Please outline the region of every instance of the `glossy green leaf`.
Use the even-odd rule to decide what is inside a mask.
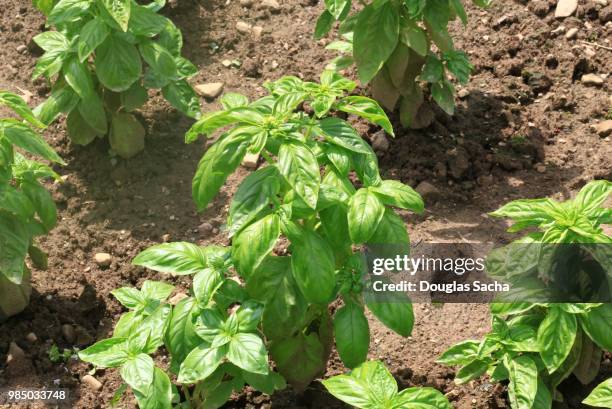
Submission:
[[[370,334],[368,322],[363,312],[362,307],[353,302],[349,302],[335,312],[333,324],[337,350],[344,364],[349,368],[353,368],[361,364],[366,360],[370,341]]]
[[[308,147],[300,143],[293,142],[282,144],[279,151],[278,166],[280,172],[298,195],[299,195],[310,208],[315,209],[317,203],[320,180],[320,173],[318,164],[315,156]]]
[[[207,267],[207,254],[205,249],[196,245],[185,242],[175,242],[173,243],[165,243],[153,246],[140,253],[133,259],[132,264],[142,266],[157,271],[179,275],[195,274]]]
[[[99,45],[103,43],[111,31],[101,18],[95,18],[84,25],[79,36],[78,49],[79,62],[84,62],[96,49]]]
[[[247,333],[238,333],[230,340],[227,356],[228,360],[240,368],[249,372],[261,374],[266,374],[269,372],[268,365],[268,355],[262,339],[258,335]]]
[[[583,402],[583,403],[591,406],[608,408],[612,408],[612,378],[610,378],[598,385],[587,397]]]
[[[562,309],[555,306],[548,309],[548,313],[538,329],[537,340],[540,347],[540,354],[550,374],[560,366],[570,353],[576,337],[577,327],[577,321],[574,315],[566,313]]]
[[[142,64],[140,55],[136,47],[117,35],[109,35],[98,47],[96,53],[95,64],[97,77],[104,86],[109,89],[116,92],[126,91],[135,82],[141,77],[142,69]]]
[[[229,347],[226,345],[216,348],[210,348],[205,342],[196,347],[187,355],[180,368],[177,382],[184,384],[188,384],[197,382],[206,378],[214,372],[221,363],[223,359],[226,355]]]
[[[360,188],[350,200],[348,216],[349,231],[352,242],[358,244],[367,242],[375,232],[385,212],[384,206],[375,194],[367,188]]]
[[[365,7],[359,14],[354,33],[354,56],[358,71],[359,77],[363,84],[367,83],[373,78],[391,55],[397,45],[399,34],[399,11],[396,3],[388,1],[381,5],[377,4],[371,4]]]
[[[273,250],[280,235],[280,217],[276,214],[270,214],[243,229],[234,239],[232,243],[232,255],[237,269],[244,278],[249,277],[266,256]]]

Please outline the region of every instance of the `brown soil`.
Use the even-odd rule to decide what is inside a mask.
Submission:
[[[607,49],[582,44],[582,40],[608,46],[612,27],[599,19],[611,13],[592,1],[581,1],[577,16],[560,21],[553,18],[554,1],[522,1],[498,0],[488,12],[470,8],[471,20],[466,31],[457,23],[453,28],[459,48],[470,50],[475,73],[453,119],[437,111],[435,125],[424,131],[400,131],[380,160],[384,175],[416,186],[424,180],[433,186],[426,195],[427,211],[423,217],[406,216],[413,240],[505,242],[504,222],[493,221],[485,215],[511,199],[546,196],[567,198],[591,178],[612,178],[610,138],[600,138],[590,127],[610,113],[610,78],[597,88],[580,83],[582,73],[609,74],[612,53]],[[49,186],[60,210],[58,226],[39,245],[49,253],[49,271],[33,270],[33,298],[27,310],[0,326],[0,388],[58,386],[70,389],[73,408],[105,408],[121,382],[117,371],[107,370],[94,374],[104,385],[98,393],[79,381],[90,368],[77,360],[54,365],[47,355],[53,343],[62,348],[83,347],[108,336],[122,309],[109,293],[112,289],[152,279],[169,281],[184,289],[190,285],[186,278],[175,279],[130,265],[130,260],[142,249],[164,240],[184,240],[203,244],[228,242],[219,230],[226,216],[228,198],[246,172],[241,170],[231,178],[214,204],[204,214],[196,214],[190,193],[190,180],[207,143],[183,144],[183,135],[191,122],[174,111],[157,94],[141,113],[148,128],[146,151],[129,161],[110,159],[106,140],[84,148],[70,145],[61,122],[52,126],[45,135],[69,164],[57,169],[66,182]],[[172,1],[166,12],[185,33],[185,53],[201,70],[194,83],[224,81],[226,91],[238,91],[254,98],[263,94],[262,82],[288,74],[314,80],[332,54],[312,39],[313,24],[323,5],[315,0],[283,0],[280,12],[241,7],[238,1]],[[489,328],[488,307],[474,304],[448,304],[441,307],[415,305],[417,323],[411,338],[400,338],[371,319],[372,339],[370,358],[383,359],[403,386],[431,385],[448,394],[456,408],[508,408],[504,389],[482,380],[458,387],[452,383],[454,371],[434,363],[436,356],[459,340],[481,337]],[[28,79],[40,51],[30,40],[45,27],[43,17],[24,0],[4,0],[0,12],[0,88],[32,94],[32,105],[41,102],[49,92],[48,84]],[[247,390],[227,405],[232,408],[344,408],[318,385],[314,384],[301,397],[286,390],[270,398]],[[5,355],[12,340],[22,347],[27,358],[18,365],[5,365]],[[264,27],[262,39],[238,34],[234,25],[240,20]],[[114,258],[109,269],[100,269],[92,260],[96,252],[109,252]],[[576,39],[568,40],[563,35],[550,33],[560,25],[580,28]],[[76,340],[68,343],[61,331],[62,324],[71,324],[76,331]],[[345,371],[337,357],[332,358],[328,376]],[[580,389],[567,402],[574,409],[588,391]],[[242,68],[225,68],[221,60],[241,60]],[[357,123],[367,138],[379,130]],[[122,407],[135,407],[132,396],[124,397]],[[30,331],[38,335],[35,343],[25,340]],[[204,110],[215,110],[216,103],[203,103]]]

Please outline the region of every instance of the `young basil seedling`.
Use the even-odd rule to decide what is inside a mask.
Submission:
[[[430,387],[413,387],[399,391],[396,381],[381,361],[369,361],[363,363],[345,375],[338,375],[322,381],[327,390],[337,398],[357,408],[364,409],[400,409],[419,408],[442,409],[451,409],[452,407],[444,395],[439,391]]]

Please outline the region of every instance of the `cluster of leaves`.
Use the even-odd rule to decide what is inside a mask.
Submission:
[[[56,222],[57,215],[55,205],[50,194],[41,183],[42,178],[60,178],[48,165],[28,159],[18,152],[18,148],[24,151],[52,162],[63,164],[62,160],[37,132],[36,129],[44,129],[45,125],[38,120],[23,99],[16,95],[6,92],[0,92],[0,104],[9,108],[17,114],[21,120],[10,118],[0,119],[0,276],[15,284],[21,284],[23,279],[29,274],[24,260],[29,253],[32,262],[42,268],[46,267],[46,255],[33,244],[34,238],[49,232]]]
[[[392,131],[388,119],[375,101],[360,97],[342,95],[356,85],[332,72],[323,72],[320,85],[290,77],[266,85],[271,95],[250,103],[246,97],[229,93],[222,98],[224,109],[201,118],[187,134],[187,141],[194,141],[200,133],[210,134],[222,128],[227,128],[203,156],[193,183],[194,198],[200,209],[204,209],[248,152],[260,152],[267,160],[266,165],[245,178],[232,200],[226,227],[233,243],[228,247],[201,247],[185,242],[160,244],[144,251],[133,260],[134,264],[165,273],[194,276],[189,296],[173,306],[163,302],[173,289],[161,283],[145,282],[141,291],[125,288],[113,293],[130,310],[119,322],[111,339],[101,341],[81,353],[80,358],[101,367],[121,367],[122,378],[134,391],[142,408],[150,400],[166,403],[182,401],[219,408],[234,390],[239,390],[246,383],[268,394],[284,386],[286,381],[300,391],[324,371],[334,339],[342,361],[351,369],[366,360],[370,339],[368,322],[363,312],[366,306],[383,324],[404,337],[410,335],[414,319],[411,305],[407,297],[399,302],[372,302],[364,299],[362,289],[363,257],[353,251],[352,244],[383,243],[410,245],[404,222],[390,206],[421,212],[424,204],[416,192],[399,182],[381,180],[374,151],[344,119],[326,116],[332,108],[361,116]],[[177,376],[176,382],[182,385],[182,398],[173,388],[168,376],[148,357],[163,344],[171,356],[170,372]],[[328,305],[340,296],[344,304],[331,318]],[[361,186],[358,190],[353,182],[355,173]],[[276,372],[269,367],[269,358],[274,361]]]
[[[461,0],[420,0],[416,1],[394,0],[379,0],[364,2],[365,6],[356,11],[352,11],[352,0],[325,0],[326,9],[319,18],[315,30],[315,38],[321,38],[330,31],[335,21],[340,21],[340,33],[345,39],[331,43],[327,48],[339,51],[342,55],[333,60],[330,65],[333,69],[343,69],[355,63],[361,81],[365,84],[372,81],[372,93],[388,110],[394,110],[399,104],[403,126],[418,127],[426,120],[419,117],[419,111],[424,99],[419,81],[429,83],[432,97],[443,110],[452,115],[454,111],[454,87],[448,77],[447,71],[461,84],[467,83],[472,67],[465,53],[456,49],[448,30],[449,22],[458,17],[467,25],[467,15]],[[472,0],[477,6],[488,7],[490,0]],[[434,43],[438,51],[432,50]]]
[[[148,89],[161,89],[164,96],[176,109],[196,119],[200,113],[199,98],[186,79],[197,73],[197,68],[180,54],[183,44],[181,32],[171,21],[156,12],[165,5],[165,0],[158,0],[147,5],[140,5],[133,0],[35,0],[35,4],[47,17],[47,25],[55,27],[55,31],[45,31],[33,39],[45,52],[38,61],[32,78],[43,76],[54,82],[50,97],[35,110],[37,116],[44,124],[50,124],[62,113],[68,114],[67,121],[69,135],[75,143],[85,145],[108,134],[112,148],[118,155],[128,158],[143,150],[145,130],[131,112],[142,106],[148,99]]]
[[[403,409],[416,408],[439,409],[451,409],[452,407],[444,395],[436,389],[429,387],[417,387],[407,388],[398,393],[398,386],[392,375],[380,361],[368,361],[353,369],[349,374],[335,376],[323,381],[324,385],[330,393],[339,399],[357,408],[364,409]]]
[[[560,203],[549,199],[523,200],[511,202],[492,214],[499,217],[510,217],[515,223],[509,231],[517,231],[529,227],[537,227],[540,231],[530,234],[503,248],[494,251],[487,260],[488,272],[511,281],[523,274],[523,282],[529,282],[527,290],[533,293],[544,292],[554,283],[568,280],[568,288],[573,288],[573,299],[584,301],[575,303],[521,302],[491,304],[493,318],[492,331],[481,341],[466,341],[453,346],[440,357],[439,362],[449,365],[462,365],[456,376],[456,382],[465,383],[487,372],[496,381],[509,380],[509,397],[513,409],[536,408],[550,409],[553,400],[564,399],[556,387],[572,373],[584,384],[592,382],[598,373],[603,351],[612,351],[612,304],[592,302],[600,297],[600,291],[609,292],[610,262],[609,245],[612,239],[604,234],[599,224],[610,224],[610,209],[601,207],[612,190],[612,183],[602,180],[589,183],[579,192],[575,199]],[[568,254],[578,259],[586,258],[588,263],[598,263],[604,277],[596,273],[589,275],[585,270],[568,258]],[[602,387],[589,402],[601,402],[612,399],[609,388]],[[571,265],[569,272],[557,276],[559,262]],[[570,244],[587,250],[585,254],[571,252]]]

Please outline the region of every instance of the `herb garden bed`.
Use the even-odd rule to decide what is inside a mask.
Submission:
[[[597,85],[583,83],[581,76],[590,73],[610,74],[612,52],[583,42],[603,44],[612,37],[609,8],[588,0],[581,3],[574,17],[558,20],[546,1],[527,2],[498,0],[486,11],[470,6],[467,30],[453,22],[451,30],[459,48],[467,51],[475,70],[468,84],[460,90],[454,118],[434,107],[435,123],[425,130],[402,130],[398,117],[390,115],[397,137],[384,142],[380,129],[356,119],[353,126],[371,142],[379,158],[382,179],[396,179],[416,188],[426,202],[424,214],[405,217],[412,241],[426,240],[439,242],[482,241],[503,244],[510,240],[506,225],[485,215],[513,199],[549,196],[566,200],[592,178],[612,180],[612,146],[609,136],[599,135],[592,126],[611,117],[610,78]],[[140,287],[145,280],[165,281],[186,292],[191,282],[188,276],[172,277],[130,264],[138,253],[156,243],[185,241],[205,245],[230,243],[222,230],[233,193],[250,170],[239,167],[205,211],[197,214],[191,195],[191,178],[204,151],[213,143],[206,141],[184,144],[184,135],[194,121],[178,113],[157,93],[139,113],[147,124],[146,150],[127,161],[109,157],[107,140],[97,140],[87,147],[73,146],[65,135],[65,120],[51,125],[44,136],[68,165],[56,168],[64,183],[47,183],[58,208],[57,227],[37,242],[49,255],[48,271],[32,270],[32,299],[24,313],[0,325],[0,388],[51,386],[56,381],[70,390],[75,408],[105,407],[122,381],[117,370],[99,370],[95,376],[104,385],[100,391],[82,381],[90,366],[74,358],[51,363],[49,351],[55,344],[60,350],[86,347],[109,336],[124,308],[109,293],[122,286]],[[260,84],[291,74],[313,82],[335,53],[323,49],[332,39],[312,40],[314,23],[324,8],[322,2],[306,0],[281,0],[279,8],[241,2],[181,0],[169,3],[163,12],[184,32],[184,55],[200,69],[192,84],[223,82],[225,91],[238,92],[253,100],[267,94]],[[449,347],[465,339],[480,339],[491,330],[488,305],[467,304],[415,305],[415,326],[411,337],[401,338],[368,314],[371,336],[369,358],[383,360],[401,386],[431,386],[443,392],[457,408],[509,408],[505,389],[481,378],[459,387],[453,383],[455,371],[434,362]],[[4,0],[0,13],[0,88],[28,96],[32,107],[43,101],[51,89],[43,80],[29,81],[39,50],[32,40],[44,27],[44,17],[24,0]],[[287,390],[275,393],[271,398],[248,388],[228,403],[227,408],[347,408],[316,382],[299,395]],[[586,390],[568,381],[564,407],[578,408]],[[25,359],[6,364],[5,355],[13,341],[25,352]],[[334,351],[325,376],[336,375],[347,371]],[[263,28],[261,35],[243,34],[236,28],[239,21]],[[599,380],[609,377],[612,370],[609,353],[604,359]],[[110,266],[99,264],[93,259],[96,253],[111,254]],[[218,110],[219,102],[202,100],[204,112]],[[124,407],[137,407],[133,396],[127,393],[120,403]],[[579,28],[575,38],[566,38],[560,27]],[[156,354],[155,363],[164,369],[169,364],[166,357]]]

